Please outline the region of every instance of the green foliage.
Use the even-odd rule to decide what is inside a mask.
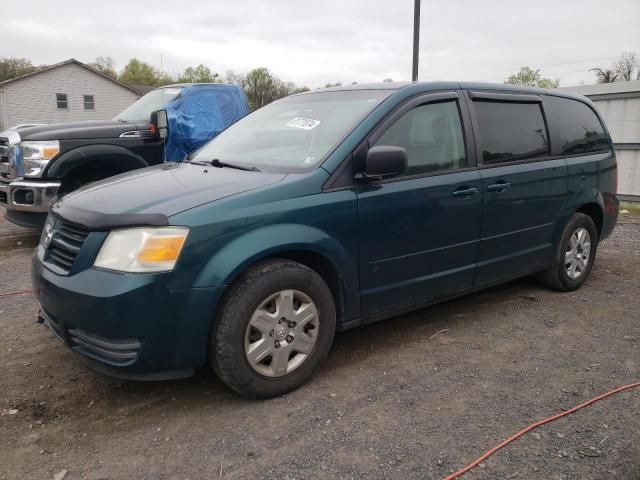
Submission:
[[[342,84],[341,82],[338,82],[334,83],[326,83],[324,86],[324,88],[328,88],[341,86]]]
[[[555,79],[543,78],[539,69],[534,70],[527,66],[523,66],[516,74],[510,76],[505,82],[505,84],[509,84],[529,86],[550,89],[559,87],[559,79]]]
[[[109,76],[115,79],[119,77],[115,69],[115,61],[111,57],[107,56],[100,56],[96,58],[95,62],[88,64],[91,67],[99,71],[104,74]]]
[[[310,88],[306,86],[301,86],[303,87],[296,87],[291,90],[290,94],[296,94],[305,92],[310,91]]]
[[[34,66],[31,61],[25,58],[9,57],[0,57],[0,81],[8,80],[32,72],[39,67]]]
[[[179,77],[178,82],[183,83],[220,83],[221,79],[218,73],[214,73],[206,66],[201,64],[196,67],[190,67],[186,68],[182,75]]]
[[[127,63],[119,77],[119,80],[130,85],[152,85],[159,86],[173,83],[173,79],[169,74],[160,71],[151,65],[134,58]]]

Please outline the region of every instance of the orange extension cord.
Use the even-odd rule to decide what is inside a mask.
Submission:
[[[486,459],[494,454],[501,449],[530,431],[542,425],[546,424],[573,413],[592,404],[610,396],[635,387],[640,387],[640,382],[630,384],[620,387],[600,395],[594,398],[576,406],[568,410],[534,423],[521,430],[486,452],[471,463],[445,478],[445,480],[453,480],[468,472],[477,466]]]
[[[33,292],[32,291],[31,289],[26,289],[28,290],[14,291],[15,292],[0,293],[0,297],[4,297]]]

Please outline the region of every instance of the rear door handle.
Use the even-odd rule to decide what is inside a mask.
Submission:
[[[472,195],[478,193],[478,188],[474,187],[462,187],[452,192],[452,196],[457,197],[464,197]]]
[[[487,187],[487,191],[496,192],[500,192],[504,191],[510,187],[510,183],[506,182],[497,182],[497,183],[490,185]]]

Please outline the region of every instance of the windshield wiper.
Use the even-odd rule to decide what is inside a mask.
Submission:
[[[223,168],[225,167],[237,169],[245,171],[251,171],[258,172],[261,170],[254,166],[246,166],[235,164],[220,161],[219,159],[213,159],[209,162],[213,167]]]
[[[206,162],[200,161],[192,160],[188,157],[183,160],[184,163],[188,163],[203,166],[209,166],[210,164]]]

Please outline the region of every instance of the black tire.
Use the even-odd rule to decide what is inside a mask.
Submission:
[[[336,322],[335,302],[330,290],[324,280],[313,270],[299,263],[283,259],[271,259],[257,264],[244,273],[230,288],[223,300],[212,332],[209,357],[213,369],[220,379],[237,392],[246,397],[258,399],[274,397],[296,389],[308,381],[328,354],[334,337]],[[306,359],[294,370],[280,377],[268,377],[260,374],[250,365],[245,354],[245,335],[252,315],[265,299],[277,292],[288,289],[297,290],[308,296],[316,306],[319,320],[319,327],[313,349]]]
[[[553,263],[547,270],[540,273],[537,278],[544,285],[550,288],[560,291],[570,291],[578,289],[587,279],[594,264],[599,237],[597,229],[594,222],[590,216],[580,213],[575,213],[570,219],[565,228],[558,246]],[[579,228],[584,228],[589,234],[591,241],[591,245],[586,269],[576,278],[571,278],[566,271],[565,262],[565,255],[572,236]]]

